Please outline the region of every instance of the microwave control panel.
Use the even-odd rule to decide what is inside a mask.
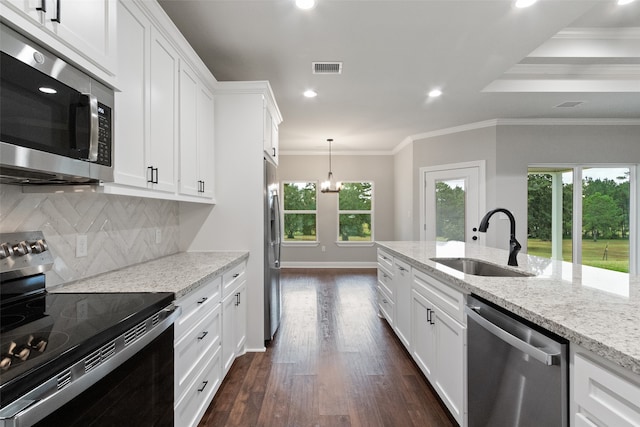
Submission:
[[[110,167],[111,163],[112,143],[111,108],[101,103],[98,103],[99,128],[98,147],[98,155],[96,163]]]

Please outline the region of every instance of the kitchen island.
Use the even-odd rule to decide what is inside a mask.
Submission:
[[[621,273],[523,254],[519,255],[519,268],[507,266],[508,251],[457,242],[399,242],[377,242],[378,246],[445,282],[454,284],[467,294],[473,293],[500,306],[609,360],[640,375],[640,278]],[[534,274],[532,277],[485,277],[466,274],[432,261],[436,257],[463,257],[474,258]]]
[[[457,242],[378,241],[378,302],[380,316],[386,320],[461,427],[471,425],[471,421],[478,422],[477,411],[473,417],[467,405],[467,393],[478,389],[468,386],[473,371],[467,364],[467,339],[472,340],[465,307],[469,295],[473,294],[569,342],[567,358],[569,366],[559,386],[568,400],[568,405],[562,404],[558,425],[640,426],[640,278],[627,274],[521,254],[518,267],[507,266],[508,251]],[[495,267],[493,274],[484,276],[464,273],[443,264],[459,258],[475,259]],[[479,378],[477,365],[473,370],[474,378]],[[534,396],[541,391],[532,389],[529,395]],[[477,328],[472,337],[478,342]],[[529,402],[535,405],[538,400],[534,397]],[[512,372],[517,377],[525,372]]]

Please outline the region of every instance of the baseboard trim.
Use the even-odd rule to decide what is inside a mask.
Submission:
[[[307,262],[304,261],[300,262],[281,262],[281,268],[293,268],[291,269],[300,268],[354,268],[377,268],[377,262]]]

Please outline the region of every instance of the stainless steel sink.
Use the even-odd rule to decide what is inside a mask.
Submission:
[[[469,258],[431,258],[431,260],[467,274],[480,276],[503,277],[530,277],[534,276],[533,274],[508,268],[502,267],[498,265],[486,262],[481,260]]]

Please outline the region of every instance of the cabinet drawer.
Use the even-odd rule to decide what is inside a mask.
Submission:
[[[182,308],[182,314],[175,323],[174,330],[175,341],[177,341],[218,304],[221,302],[221,293],[222,277],[218,276],[210,282],[202,286],[191,293],[176,301],[175,305]]]
[[[391,271],[393,270],[393,261],[394,259],[392,255],[391,255],[387,252],[381,249],[377,249],[377,262],[388,270]]]
[[[576,425],[602,425],[622,427],[640,426],[640,402],[638,398],[640,394],[640,377],[638,382],[620,375],[616,372],[598,364],[581,354],[576,353],[574,357],[574,400],[577,407],[576,420]]]
[[[393,299],[394,292],[393,279],[393,274],[392,274],[384,268],[379,265],[378,268],[378,285],[383,288],[388,295]]]
[[[223,274],[222,281],[223,279],[222,292],[222,298],[226,297],[245,279],[246,275],[246,263],[242,262],[227,272]]]
[[[377,289],[378,307],[379,305],[380,314],[382,314],[392,328],[394,327],[394,303],[392,299],[387,295],[383,289],[379,286]]]
[[[202,369],[198,373],[193,381],[188,384],[186,391],[183,395],[177,402],[174,408],[174,416],[175,426],[186,427],[193,427],[197,426],[205,411],[212,400],[215,393],[219,387],[222,379],[221,362],[221,352],[219,346],[211,357],[206,359],[202,365]]]
[[[420,271],[413,269],[413,288],[424,296],[446,313],[454,319],[463,325],[467,325],[464,314],[464,297],[463,293],[444,283]]]
[[[184,387],[192,381],[194,376],[199,370],[199,364],[209,355],[218,349],[221,343],[221,322],[222,316],[221,304],[219,304],[211,311],[179,340],[175,342],[174,353],[175,377],[175,396],[178,397],[184,392]]]

